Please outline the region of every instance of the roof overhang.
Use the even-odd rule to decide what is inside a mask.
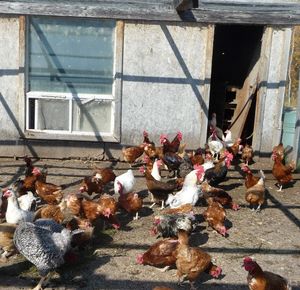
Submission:
[[[17,15],[30,15],[53,16],[76,17],[106,18],[113,19],[156,21],[170,21],[183,22],[181,21],[217,24],[219,23],[228,24],[248,24],[271,25],[300,25],[300,0],[267,0],[263,1],[257,0],[252,0],[251,4],[245,0],[200,0],[196,1],[190,0],[132,0],[128,1],[122,0],[52,0],[12,0],[10,1],[0,1],[0,14]]]

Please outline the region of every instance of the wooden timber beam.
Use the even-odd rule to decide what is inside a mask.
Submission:
[[[174,4],[174,8],[179,12],[189,10],[189,9],[193,8],[193,1],[191,0],[173,0]]]

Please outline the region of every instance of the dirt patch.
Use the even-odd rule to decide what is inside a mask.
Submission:
[[[228,180],[221,184],[242,207],[238,212],[227,209],[229,232],[229,237],[225,238],[207,228],[205,222],[199,223],[196,230],[191,236],[190,242],[194,246],[198,246],[211,254],[217,264],[223,268],[223,276],[219,279],[211,279],[209,275],[204,274],[198,279],[196,286],[200,288],[237,290],[248,289],[246,282],[246,273],[241,266],[242,258],[247,255],[253,255],[263,268],[286,277],[292,284],[294,289],[300,289],[300,184],[300,174],[294,174],[296,184],[282,192],[278,192],[271,172],[272,162],[259,162],[250,167],[256,170],[263,169],[267,178],[266,183],[268,191],[267,202],[260,213],[255,213],[250,210],[245,203],[243,178],[238,168],[231,168],[228,174]],[[162,285],[177,289],[189,289],[188,282],[181,286],[177,286],[176,269],[172,269],[166,272],[162,272],[158,269],[150,266],[141,266],[136,264],[136,256],[149,248],[157,239],[149,234],[154,215],[160,212],[159,206],[149,209],[150,202],[148,197],[144,178],[135,167],[134,172],[137,180],[136,189],[144,197],[144,207],[139,220],[135,221],[125,213],[120,210],[118,217],[122,225],[120,230],[109,229],[105,231],[96,233],[96,237],[86,249],[82,251],[79,262],[73,265],[64,265],[52,278],[46,289],[118,289],[122,290],[143,289],[149,290],[158,285]],[[48,182],[67,185],[66,193],[78,190],[81,178],[92,173],[91,167],[93,163],[89,161],[69,160],[64,161],[54,160],[38,160],[36,166],[48,165]],[[36,283],[38,276],[36,269],[19,255],[15,255],[6,263],[0,263],[0,289],[31,289]],[[2,187],[8,186],[11,182],[19,177],[23,178],[24,164],[22,160],[0,159],[0,178]],[[123,163],[97,162],[98,167],[112,166],[117,176],[128,169],[128,165]],[[206,209],[200,203],[196,207],[196,211],[199,215]]]

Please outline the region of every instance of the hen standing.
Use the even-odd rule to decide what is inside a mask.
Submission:
[[[286,279],[279,275],[271,272],[265,271],[263,271],[256,261],[249,257],[245,257],[243,260],[243,265],[246,271],[248,271],[247,282],[248,282],[248,286],[250,290],[291,290],[292,288],[289,284]]]
[[[180,230],[178,233],[178,238],[179,244],[177,248],[177,258],[176,260],[177,274],[180,283],[185,276],[189,281],[192,289],[196,289],[194,285],[195,281],[203,272],[207,272],[215,278],[218,278],[222,271],[220,267],[214,265],[211,260],[211,256],[199,248],[193,247],[188,246],[188,234],[184,231]]]
[[[8,224],[9,223],[16,224],[22,222],[29,221],[33,221],[34,216],[34,212],[24,210],[20,208],[15,192],[11,189],[9,189],[4,192],[4,196],[7,197],[8,201],[7,209],[5,217]]]
[[[296,166],[294,161],[287,165],[284,165],[282,162],[281,157],[277,154],[273,154],[272,157],[273,161],[274,159],[274,164],[272,169],[272,173],[275,178],[277,179],[279,187],[279,190],[277,191],[282,191],[283,184],[284,185],[286,185],[293,181],[292,173],[294,170]]]
[[[119,189],[120,188],[119,192],[119,196],[118,201],[119,205],[129,213],[134,213],[135,215],[134,220],[137,220],[139,216],[138,213],[140,209],[141,209],[143,205],[143,201],[136,192],[123,193],[123,187],[120,183],[119,185]]]
[[[250,205],[251,208],[253,206],[252,210],[254,210],[254,206],[257,205],[256,212],[260,210],[261,204],[262,206],[265,200],[265,177],[263,171],[261,171],[261,176],[258,182],[254,185],[248,188],[246,192],[245,197],[246,200]]]
[[[198,180],[201,180],[203,176],[204,172],[204,168],[200,165],[197,169],[190,172],[185,178],[182,189],[179,191],[174,195],[169,194],[166,204],[169,204],[171,208],[175,208],[179,207],[184,204],[190,203],[194,206],[197,202],[199,198],[200,194],[200,190],[197,185]]]
[[[120,185],[122,185],[123,194],[124,193],[132,192],[136,181],[132,171],[130,168],[128,171],[116,177],[114,181],[114,191],[117,195],[120,189]]]
[[[42,276],[37,286],[32,290],[38,290],[42,289],[43,284],[48,277],[49,280],[49,272],[60,266],[64,263],[64,256],[69,248],[70,246],[72,235],[76,232],[72,232],[51,220],[46,220],[46,222],[41,221],[33,223],[27,222],[21,223],[16,229],[14,235],[14,243],[19,252],[28,260],[36,266],[41,276]]]
[[[242,152],[241,159],[246,163],[247,167],[250,161],[251,163],[253,160],[254,152],[253,154],[253,149],[250,145],[246,144],[242,150]]]

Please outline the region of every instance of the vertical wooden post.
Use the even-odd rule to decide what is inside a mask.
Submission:
[[[294,144],[294,148],[293,153],[294,151],[293,158],[295,161],[296,159],[297,171],[300,171],[300,70],[299,68],[298,75],[299,82],[298,84],[298,88],[297,107],[296,120],[295,129]]]

